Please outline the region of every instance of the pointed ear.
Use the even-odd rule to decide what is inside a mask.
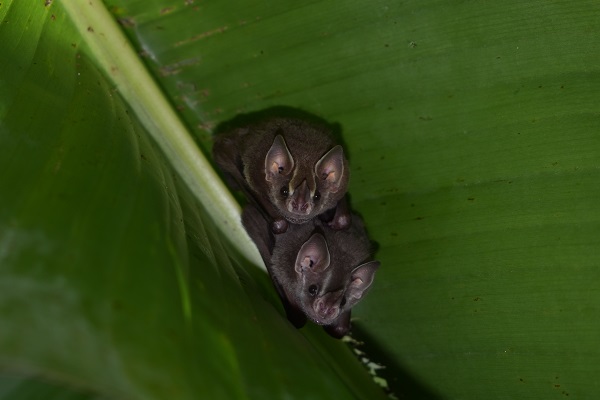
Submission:
[[[317,163],[315,167],[316,178],[323,180],[330,191],[335,193],[339,190],[343,175],[345,173],[344,168],[344,154],[343,149],[340,145],[336,145],[323,156]]]
[[[347,291],[348,303],[354,304],[360,300],[364,292],[369,288],[373,281],[374,275],[380,264],[378,261],[371,261],[359,266],[352,271],[350,284]]]
[[[281,135],[277,135],[274,140],[265,158],[265,180],[270,181],[279,174],[284,175],[288,175],[293,170],[294,162],[291,154],[288,149],[284,139]]]
[[[295,269],[298,274],[303,274],[308,271],[317,272],[322,272],[330,265],[330,256],[326,240],[321,234],[315,233],[304,243],[298,253],[295,264]]]

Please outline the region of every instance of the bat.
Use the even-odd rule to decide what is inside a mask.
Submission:
[[[302,224],[319,215],[334,229],[346,229],[351,222],[350,212],[345,199],[349,177],[348,163],[341,145],[336,144],[328,128],[322,125],[300,119],[279,117],[271,118],[217,135],[213,148],[213,156],[216,163],[224,173],[227,183],[234,189],[240,189],[266,213],[271,221],[271,230],[277,234],[285,232],[289,224]]]
[[[363,298],[372,284],[374,275],[380,264],[378,261],[371,261],[371,244],[366,234],[361,218],[352,214],[352,222],[349,228],[344,230],[334,230],[318,219],[302,225],[291,225],[285,233],[274,235],[269,229],[268,223],[255,206],[247,205],[242,212],[242,223],[257,246],[284,307],[288,320],[297,328],[304,326],[308,319],[324,327],[328,334],[336,338],[342,338],[350,329],[351,308]]]

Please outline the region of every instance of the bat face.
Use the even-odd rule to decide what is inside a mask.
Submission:
[[[296,303],[309,319],[320,325],[332,325],[343,314],[349,311],[353,306],[357,304],[372,284],[375,272],[379,266],[379,262],[375,261],[366,262],[359,265],[343,265],[335,259],[336,254],[332,254],[324,236],[319,233],[315,233],[304,243],[298,252],[294,267],[297,277],[297,285],[295,295]],[[332,245],[336,245],[335,240],[331,241]]]
[[[330,130],[327,126],[298,119],[272,118],[217,135],[213,149],[214,160],[224,173],[224,177],[232,188],[242,190],[250,201],[263,210],[270,217],[274,234],[287,231],[288,223],[297,224],[304,223],[328,211],[335,210],[334,220],[329,224],[336,229],[344,229],[351,217],[344,207],[337,207],[342,202],[349,182],[349,171],[343,148],[335,143]]]
[[[316,219],[309,223],[298,225],[291,225],[286,232],[274,236],[270,230],[268,221],[256,206],[248,204],[244,209],[242,215],[243,225],[258,248],[285,309],[289,321],[298,329],[306,323],[307,318],[323,326],[330,335],[337,338],[344,336],[350,328],[350,310],[365,296],[373,281],[374,275],[379,266],[379,261],[368,261],[371,256],[371,245],[360,218],[353,214],[351,224],[346,230],[332,230],[326,223]]]
[[[342,337],[350,329],[350,311],[364,296],[370,288],[379,265],[379,261],[368,261],[371,256],[371,244],[367,236],[360,218],[352,215],[352,224],[345,230],[334,230],[318,219],[304,225],[292,225],[285,233],[276,235],[267,265],[271,276],[280,294],[290,320],[290,316],[300,314],[318,324],[324,326],[329,334],[335,337]]]
[[[293,156],[282,134],[278,134],[275,138],[264,159],[264,178],[268,191],[268,198],[281,216],[293,223],[303,223],[334,207],[344,194],[348,178],[348,173],[345,167],[345,159],[342,147],[338,145],[328,148],[324,154],[316,153],[314,148],[311,153],[303,154],[302,149],[296,149]]]

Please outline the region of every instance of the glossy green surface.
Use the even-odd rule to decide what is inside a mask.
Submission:
[[[340,124],[352,168],[351,205],[364,216],[382,263],[372,291],[354,311],[356,331],[388,367],[386,375],[397,394],[408,398],[501,399],[596,398],[600,394],[599,373],[600,301],[599,245],[600,229],[600,147],[598,97],[600,90],[600,45],[595,2],[463,2],[319,1],[303,2],[111,1],[107,4],[206,154],[210,154],[212,128],[237,114],[282,105],[301,108]],[[0,291],[0,312],[25,326],[26,306],[51,316],[48,287],[67,293],[75,286],[78,301],[66,297],[51,321],[63,321],[75,303],[95,340],[66,341],[59,329],[83,330],[77,323],[49,325],[52,333],[17,335],[0,324],[0,349],[21,349],[0,354],[2,365],[16,365],[14,359],[51,371],[77,372],[86,385],[141,396],[197,392],[228,398],[280,398],[289,390],[291,398],[372,398],[368,382],[355,379],[349,361],[332,362],[332,358],[349,356],[342,345],[323,353],[332,346],[317,329],[308,332],[310,343],[287,326],[270,305],[277,304],[263,276],[252,269],[249,277],[227,259],[220,236],[184,186],[178,185],[169,168],[122,103],[110,95],[110,84],[95,72],[93,61],[75,61],[81,41],[51,24],[48,14],[60,9],[56,1],[49,12],[39,5],[31,13],[14,2],[0,6],[0,34],[24,39],[0,42],[1,53],[19,62],[0,64],[0,169],[12,173],[0,175],[1,207],[0,260],[4,287],[23,278],[35,293],[41,279],[44,289],[16,304],[14,291]],[[130,361],[124,372],[57,356],[66,352],[35,351],[54,337],[109,361],[114,352]],[[14,26],[31,18],[27,35]],[[54,34],[62,45],[43,50]],[[78,78],[77,68],[93,71],[92,77]],[[163,376],[167,371],[172,387],[147,371]],[[70,73],[58,63],[64,59],[75,69]],[[118,134],[104,124],[112,123],[128,135]],[[143,284],[132,284],[131,276],[144,276]],[[179,342],[164,327],[175,326]],[[53,248],[47,237],[61,238]],[[61,171],[76,171],[54,180]],[[6,259],[18,266],[13,274]],[[114,308],[115,298],[126,304]]]
[[[2,94],[0,101],[0,326],[0,398],[13,399],[127,398],[132,399],[378,398],[383,394],[344,344],[329,338],[318,327],[296,331],[285,319],[266,275],[230,248],[201,205],[173,171],[169,159],[158,149],[132,110],[97,67],[95,56],[59,4],[3,2],[0,8],[0,35],[5,38],[0,45],[3,62],[0,66]]]

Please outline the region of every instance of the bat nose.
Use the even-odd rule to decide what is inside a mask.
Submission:
[[[302,180],[304,181],[298,186],[294,192],[290,203],[291,209],[290,211],[297,213],[308,214],[312,209],[310,202],[310,191],[306,180]]]
[[[326,303],[325,299],[318,299],[315,305],[315,310],[321,319],[328,320],[334,319],[338,315],[339,307],[336,305],[331,305]]]
[[[294,211],[299,211],[306,212],[306,209],[307,211],[309,205],[308,203],[304,203],[304,204],[300,206],[298,205],[302,203],[302,201],[297,202],[298,201],[292,201],[292,207]]]

